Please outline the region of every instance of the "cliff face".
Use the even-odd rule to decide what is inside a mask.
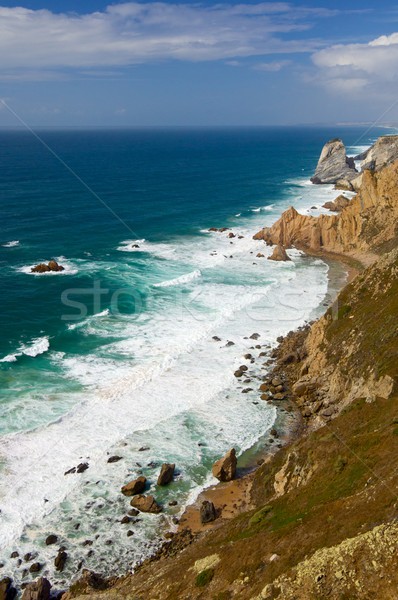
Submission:
[[[363,257],[364,262],[368,262],[366,255],[379,252],[383,245],[393,241],[398,234],[398,160],[380,172],[364,171],[360,189],[358,193],[342,211],[339,215],[323,215],[316,217],[301,215],[292,207],[283,213],[282,217],[270,228],[265,228],[255,235],[255,239],[263,239],[268,244],[280,244],[288,248],[294,246],[316,252],[323,251],[341,254],[343,253],[355,257]]]
[[[378,171],[398,159],[398,135],[387,135],[381,137],[365,152],[355,158],[355,160],[361,160],[361,169],[363,170],[368,169]]]
[[[325,419],[330,419],[357,399],[364,398],[373,403],[376,398],[388,399],[397,392],[398,372],[398,347],[396,323],[398,315],[398,248],[383,256],[359,275],[341,292],[333,306],[311,326],[304,342],[302,333],[292,336],[297,358],[292,365],[281,367],[292,383],[291,391],[304,416],[313,427],[322,426]],[[281,357],[292,349],[280,350]]]

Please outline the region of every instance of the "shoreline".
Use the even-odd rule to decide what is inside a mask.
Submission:
[[[215,483],[202,490],[194,501],[186,507],[180,518],[177,528],[177,533],[181,534],[188,529],[195,535],[209,531],[222,525],[225,520],[231,519],[251,508],[250,494],[253,480],[258,468],[265,463],[270,462],[279,449],[287,446],[304,435],[307,430],[301,412],[293,401],[288,396],[287,399],[274,405],[277,411],[276,419],[270,430],[264,437],[259,439],[255,445],[240,456],[238,462],[237,477],[231,481]],[[316,310],[324,306],[323,315],[329,306],[334,302],[337,296],[366,266],[363,262],[345,255],[324,252],[309,252],[299,247],[307,255],[320,258],[329,266],[328,275],[328,285],[326,293]],[[200,519],[200,506],[204,500],[212,502],[219,514],[216,520],[202,525]],[[246,454],[252,454],[246,464],[239,465],[243,460],[244,464]],[[278,433],[277,437],[270,439],[270,435],[274,429]],[[271,365],[267,374],[272,374],[275,365]],[[337,272],[330,272],[337,268]],[[343,274],[345,281],[341,281]]]
[[[250,496],[252,483],[257,469],[260,465],[270,461],[282,446],[286,446],[305,434],[306,428],[299,409],[291,399],[287,399],[274,404],[277,412],[275,421],[266,435],[261,438],[239,458],[238,478],[229,483],[218,483],[202,490],[194,502],[186,507],[180,518],[177,530],[177,534],[189,529],[194,535],[220,526],[225,520],[230,519],[242,512],[250,509]],[[315,256],[323,260],[327,264],[332,263],[337,269],[337,276],[329,269],[327,273],[328,282],[325,294],[313,311],[320,311],[323,303],[343,289],[346,284],[351,281],[362,268],[354,259],[329,253],[311,253],[304,250],[305,255]],[[221,516],[213,522],[204,526],[200,523],[198,504],[205,499],[212,501],[222,512]],[[170,537],[166,537],[170,531],[170,524],[159,534],[160,550],[155,550],[148,558],[144,560],[143,564],[157,559],[162,549],[170,544]],[[259,367],[259,374],[268,375],[272,373],[274,366],[271,360],[269,366]],[[278,433],[271,442],[269,438],[272,429],[276,429]],[[123,579],[127,574],[122,574],[116,579]],[[70,587],[75,579],[72,578],[68,585]],[[132,572],[139,570],[140,564]],[[265,402],[262,398],[259,402]],[[342,276],[344,272],[344,282]]]
[[[287,394],[287,398],[272,405],[276,407],[276,419],[268,432],[238,458],[237,477],[229,482],[218,482],[202,490],[194,501],[186,506],[177,523],[173,525],[170,521],[159,534],[159,544],[149,556],[121,575],[100,579],[112,585],[117,581],[124,581],[149,564],[155,562],[164,557],[173,556],[211,531],[215,530],[238,515],[248,511],[252,507],[251,492],[253,482],[259,468],[266,463],[270,463],[279,450],[286,447],[305,436],[308,429],[299,407]],[[329,266],[327,275],[328,279],[327,289],[324,296],[314,311],[325,308],[314,318],[318,319],[334,301],[339,292],[364,268],[362,264],[347,257],[328,253],[324,255],[320,252],[315,254]],[[219,514],[213,522],[203,525],[200,520],[200,505],[205,499],[213,502]],[[270,376],[277,365],[276,361],[270,359],[267,367],[265,362],[258,372]],[[63,600],[73,597],[67,593],[73,586],[79,585],[80,577],[71,581]],[[271,430],[277,430],[277,435],[270,441]],[[271,350],[273,355],[281,345],[280,343]],[[300,326],[293,331],[300,331]],[[306,251],[305,255],[312,255]],[[266,401],[259,398],[259,402]]]

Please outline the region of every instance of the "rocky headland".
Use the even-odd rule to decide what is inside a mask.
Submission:
[[[255,235],[255,239],[262,239],[269,245],[280,245],[286,248],[295,247],[311,253],[327,253],[352,257],[367,265],[376,260],[380,253],[394,245],[398,231],[398,162],[393,162],[377,172],[366,168],[361,175],[361,182],[358,192],[353,198],[342,203],[340,195],[336,200],[340,210],[339,214],[323,214],[318,217],[300,214],[294,207],[290,207],[272,227],[266,227]]]
[[[398,494],[398,475],[395,467],[398,451],[398,155],[398,136],[385,136],[360,157],[364,169],[357,171],[340,141],[334,140],[326,145],[315,175],[319,184],[332,178],[340,188],[342,178],[358,187],[354,198],[334,201],[339,213],[316,217],[299,214],[292,206],[272,227],[261,230],[255,237],[275,247],[275,255],[284,257],[285,249],[294,247],[312,253],[356,262],[357,272],[320,319],[282,338],[263,367],[258,399],[279,406],[279,414],[296,415],[296,425],[275,450],[258,461],[258,469],[242,476],[233,448],[213,466],[213,474],[221,481],[186,512],[177,533],[171,533],[158,553],[124,578],[106,580],[86,570],[63,596],[63,600],[137,600],[156,599],[267,600],[372,599],[395,600],[398,587]],[[154,498],[141,495],[145,488],[144,478],[126,483],[121,493],[158,509]],[[50,592],[46,580],[40,580],[24,591],[24,599],[48,600]],[[174,465],[164,465],[160,474],[166,486],[173,476]],[[0,582],[0,599],[10,599],[11,581]],[[277,422],[271,435],[284,437]],[[241,368],[235,377],[242,378],[246,370]]]

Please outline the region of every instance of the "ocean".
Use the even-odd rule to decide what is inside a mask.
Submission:
[[[31,581],[30,562],[40,562],[44,573],[59,587],[66,586],[81,566],[109,575],[124,573],[152,551],[163,532],[204,487],[214,482],[210,465],[233,445],[241,456],[267,435],[275,420],[276,408],[259,399],[257,377],[278,337],[321,314],[328,287],[328,264],[290,249],[291,262],[275,263],[266,259],[271,250],[251,237],[263,226],[272,224],[288,206],[316,215],[324,211],[322,204],[338,195],[332,186],[313,186],[309,181],[325,141],[340,136],[355,156],[386,130],[336,126],[317,128],[74,130],[38,130],[42,142],[28,131],[0,130],[0,289],[2,314],[0,344],[0,570],[20,582]],[[120,486],[141,473],[149,479],[151,491],[166,508],[161,516],[142,514],[134,525],[119,524],[129,507],[128,499],[120,494]],[[64,572],[55,573],[54,558],[58,547],[44,545],[47,535],[55,534],[69,555]],[[158,490],[155,479],[163,462],[175,462],[177,475],[172,485]],[[54,258],[66,269],[59,273],[31,274],[31,266]],[[247,384],[237,380],[233,371],[242,364],[249,365]],[[89,464],[85,473],[63,474],[80,463]],[[12,552],[33,554],[28,562],[9,557]],[[257,359],[252,364],[242,357],[249,352]],[[230,228],[223,232],[208,232],[210,227]],[[116,463],[107,463],[114,454],[122,458]]]

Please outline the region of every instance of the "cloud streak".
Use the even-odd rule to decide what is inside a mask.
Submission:
[[[222,3],[212,5],[129,2],[110,6],[103,11],[83,15],[71,14],[56,14],[46,10],[31,10],[20,7],[10,8],[0,7],[0,70],[3,78],[13,78],[15,73],[31,71],[66,69],[91,69],[101,67],[120,67],[162,60],[197,61],[224,60],[274,54],[283,54],[313,51],[320,47],[318,41],[286,39],[286,33],[291,38],[294,33],[309,30],[314,19],[333,17],[338,11],[321,8],[302,8],[283,2],[260,2],[256,4],[231,5]]]

